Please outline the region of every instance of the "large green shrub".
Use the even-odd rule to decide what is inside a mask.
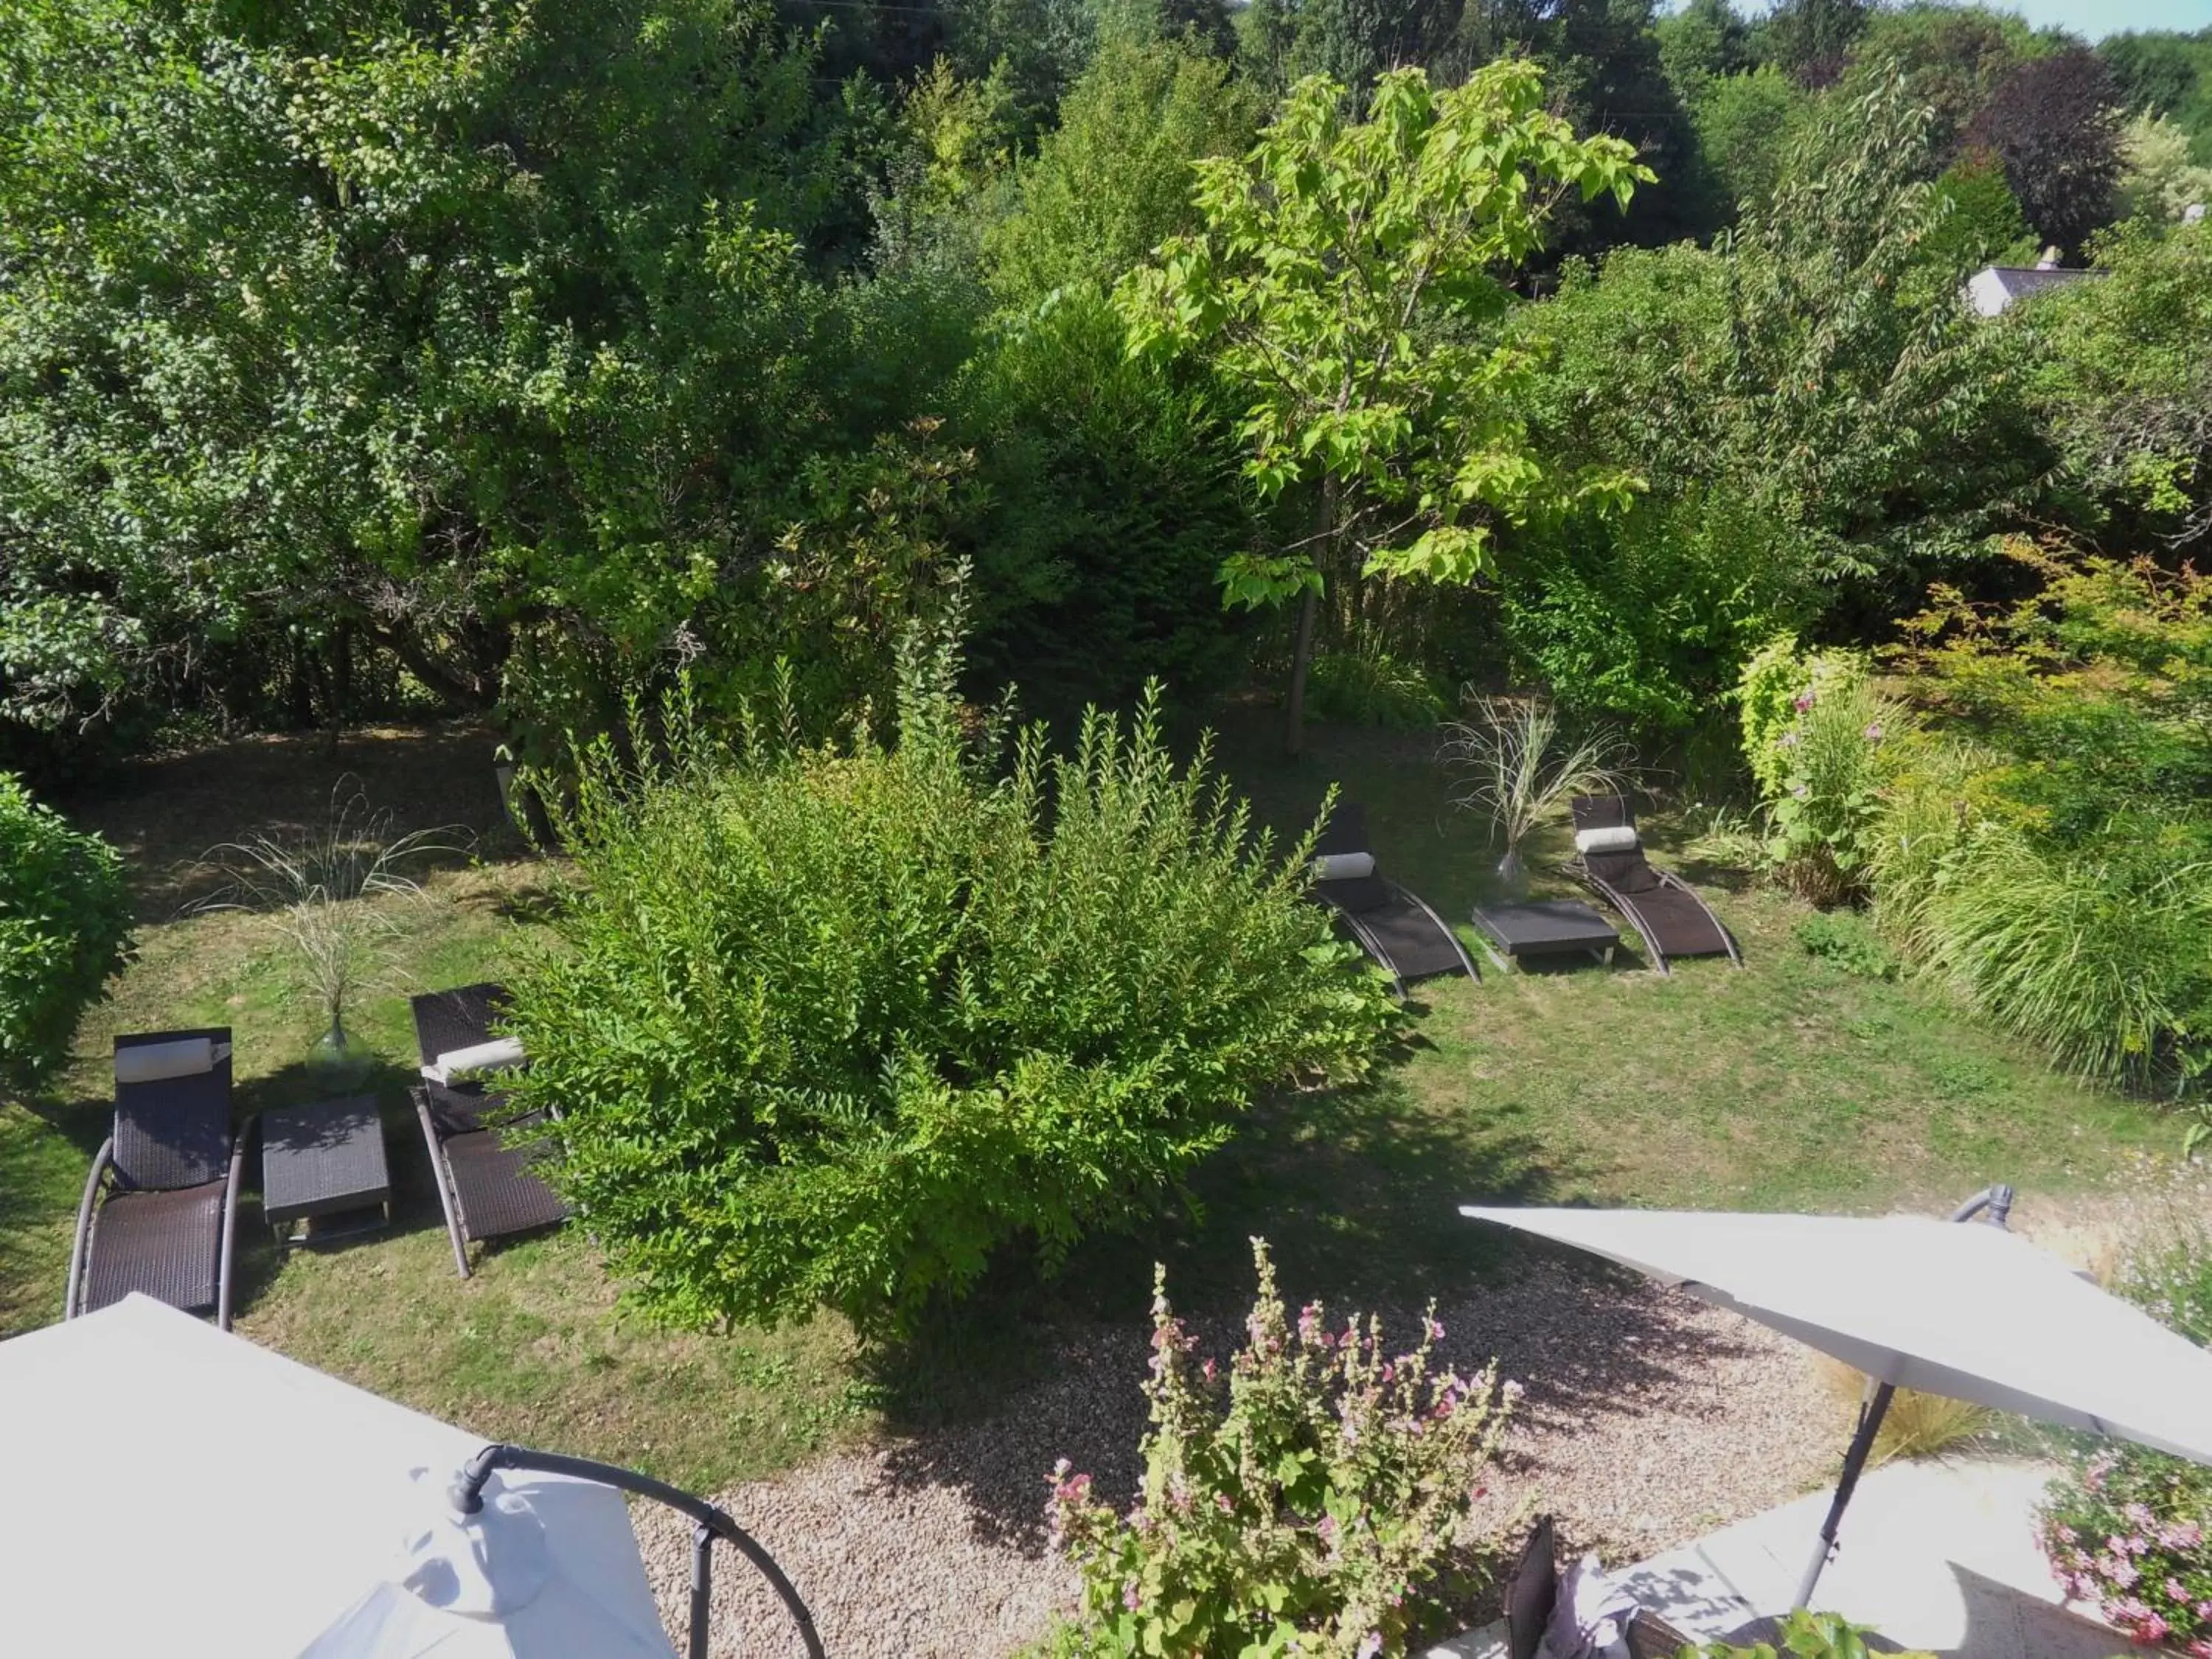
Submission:
[[[1248,1342],[1223,1369],[1203,1358],[1157,1281],[1142,1497],[1126,1516],[1093,1498],[1089,1476],[1055,1468],[1051,1507],[1054,1534],[1083,1572],[1086,1624],[1063,1632],[1062,1651],[1089,1656],[1179,1655],[1198,1659],[1293,1653],[1362,1659],[1399,1655],[1433,1616],[1449,1569],[1472,1565],[1481,1541],[1472,1512],[1482,1471],[1497,1449],[1516,1390],[1498,1385],[1494,1366],[1470,1379],[1433,1367],[1432,1345],[1442,1332],[1431,1314],[1417,1349],[1390,1358],[1375,1320],[1331,1324],[1316,1302],[1291,1316],[1279,1296],[1264,1241],[1254,1240],[1260,1295],[1247,1321]]]
[[[102,997],[106,981],[122,967],[130,933],[129,896],[119,854],[96,835],[79,831],[34,799],[15,776],[0,773],[0,1086],[23,1091],[36,1087],[65,1059],[81,1014]]]
[[[782,1320],[828,1304],[872,1333],[906,1330],[932,1297],[962,1292],[1000,1247],[1020,1242],[1052,1266],[1080,1234],[1156,1202],[1225,1139],[1255,1092],[1303,1078],[1357,1075],[1395,1018],[1383,986],[1304,898],[1305,846],[1285,857],[1200,760],[1179,770],[1159,738],[1150,701],[1130,726],[1093,713],[1073,754],[1054,758],[1033,730],[996,776],[965,735],[950,651],[905,653],[896,744],[807,745],[773,726],[749,725],[726,744],[695,726],[680,702],[665,710],[667,758],[632,766],[604,744],[586,752],[561,829],[583,876],[554,933],[517,976],[513,1022],[534,1058],[517,1101],[562,1113],[554,1176],[645,1304],[673,1321]]]

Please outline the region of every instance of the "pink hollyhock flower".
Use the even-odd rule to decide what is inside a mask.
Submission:
[[[1141,1603],[1137,1583],[1133,1580],[1125,1585],[1122,1595],[1122,1603],[1126,1609],[1133,1612],[1137,1610]]]

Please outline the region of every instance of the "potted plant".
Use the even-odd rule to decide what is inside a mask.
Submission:
[[[266,831],[212,848],[202,860],[229,878],[223,887],[193,908],[197,910],[244,909],[266,914],[289,951],[295,982],[315,1001],[323,1030],[312,1047],[309,1061],[337,1080],[360,1073],[368,1054],[345,1027],[348,1007],[385,965],[400,925],[386,901],[418,897],[422,890],[403,866],[437,854],[465,852],[462,830],[449,825],[397,836],[389,811],[372,811],[356,781],[347,778],[334,789],[330,812],[321,829],[289,835]]]
[[[1567,741],[1555,708],[1543,698],[1477,696],[1468,699],[1468,719],[1450,725],[1443,751],[1445,762],[1461,774],[1461,787],[1453,805],[1490,818],[1494,843],[1502,843],[1504,852],[1496,866],[1496,884],[1501,896],[1517,902],[1528,894],[1523,846],[1534,831],[1559,815],[1576,794],[1618,792],[1627,750],[1619,738],[1601,730]]]

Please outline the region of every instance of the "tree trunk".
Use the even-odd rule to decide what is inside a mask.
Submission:
[[[1305,693],[1310,665],[1319,597],[1316,589],[1309,586],[1303,594],[1297,629],[1288,702],[1286,753],[1293,758],[1302,756]]]
[[[1286,753],[1294,759],[1303,754],[1305,693],[1312,657],[1316,620],[1332,544],[1337,507],[1337,480],[1324,475],[1316,514],[1315,563],[1322,580],[1303,592],[1297,626],[1288,703]]]

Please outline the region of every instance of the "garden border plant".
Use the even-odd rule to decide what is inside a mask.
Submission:
[[[1051,1474],[1051,1533],[1083,1573],[1085,1621],[1058,1632],[1059,1650],[1084,1656],[1176,1654],[1195,1659],[1297,1653],[1364,1659],[1407,1652],[1409,1637],[1444,1634],[1449,1592],[1494,1566],[1474,1510],[1519,1391],[1489,1367],[1471,1378],[1435,1365],[1433,1346],[1443,1333],[1429,1308],[1418,1347],[1392,1358],[1382,1346],[1379,1320],[1351,1316],[1335,1328],[1317,1301],[1289,1314],[1264,1239],[1251,1240],[1259,1290],[1245,1326],[1247,1341],[1224,1368],[1198,1353],[1198,1343],[1168,1304],[1164,1267],[1156,1268],[1142,1494],[1126,1516],[1097,1500],[1091,1479],[1061,1461]]]

